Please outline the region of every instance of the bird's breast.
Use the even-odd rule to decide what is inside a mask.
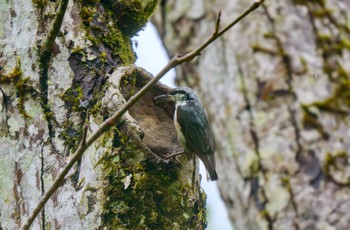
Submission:
[[[182,103],[177,103],[176,106],[174,114],[174,122],[175,128],[177,132],[178,139],[181,145],[185,148],[186,148],[186,140],[181,130],[181,127],[177,119],[177,112],[178,106],[182,106],[185,105],[185,102],[180,102]]]

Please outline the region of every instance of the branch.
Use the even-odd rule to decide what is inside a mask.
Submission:
[[[219,11],[216,22],[215,27],[215,29],[214,34],[218,34],[219,33],[221,18],[221,11]]]
[[[82,156],[86,149],[104,133],[112,127],[132,105],[134,105],[145,93],[150,90],[152,86],[162,78],[168,71],[177,66],[183,63],[188,62],[192,60],[197,56],[209,45],[214,41],[221,36],[232,27],[256,9],[262,4],[264,0],[255,0],[255,2],[247,9],[236,19],[231,23],[223,29],[219,31],[220,15],[217,19],[214,33],[212,34],[210,38],[203,43],[199,48],[182,56],[178,55],[174,56],[166,66],[151,80],[133,96],[124,104],[122,108],[114,113],[114,114],[101,124],[101,126],[91,136],[84,144],[80,144],[78,148],[75,152],[70,160],[57,177],[48,191],[44,195],[28,218],[22,229],[28,229],[40,211],[44,206],[48,200],[53,194],[60,186],[64,180],[65,177],[71,168],[79,159]],[[142,68],[137,68],[137,70],[142,72]]]
[[[48,83],[49,77],[48,72],[49,66],[51,62],[52,54],[53,49],[55,40],[59,34],[67,7],[70,0],[60,0],[59,4],[55,19],[52,24],[52,26],[48,32],[47,36],[39,47],[38,45],[39,51],[39,65],[40,69],[39,74],[39,80],[41,95],[40,94],[41,106],[44,110],[44,114],[48,124],[49,140],[52,146],[53,145],[52,140],[52,136],[54,136],[54,132],[52,122],[55,121],[50,108],[48,104]]]
[[[255,0],[253,4],[249,7],[236,19],[224,28],[218,32],[217,31],[219,28],[220,19],[221,13],[218,15],[216,23],[215,30],[211,37],[206,41],[197,49],[188,53],[187,54],[183,56],[178,58],[179,63],[174,66],[172,67],[174,67],[185,62],[188,62],[194,59],[195,57],[200,55],[201,51],[202,51],[209,45],[214,42],[217,38],[221,36],[235,25],[252,12],[260,6],[265,1],[263,0]],[[174,60],[172,59],[169,64]]]
[[[43,45],[43,52],[51,52],[53,48],[54,44],[54,42],[60,31],[60,30],[63,20],[69,1],[70,0],[61,0],[56,16],[51,29],[48,35],[44,44]]]

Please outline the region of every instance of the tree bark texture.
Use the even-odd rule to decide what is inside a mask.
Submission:
[[[284,1],[266,0],[262,7],[245,19],[202,53],[202,55],[190,64],[180,66],[177,70],[177,83],[188,85],[197,89],[209,114],[216,138],[217,167],[220,180],[218,184],[223,199],[228,209],[230,218],[236,229],[328,229],[332,227],[336,229],[347,229],[350,220],[349,173],[350,136],[349,125],[350,99],[349,95],[350,49],[350,31],[349,22],[350,2],[342,0],[306,1],[290,0]],[[170,56],[192,50],[214,31],[216,15],[221,11],[221,26],[227,25],[253,2],[240,0],[232,1],[188,1],[162,0],[162,7],[153,18],[153,22],[156,26]]]
[[[157,5],[157,1],[104,1],[85,0],[58,1],[0,0],[0,180],[0,229],[19,229],[80,143],[85,127],[88,126],[87,136],[94,132],[102,122],[118,109],[132,95],[149,80],[132,65],[136,59],[132,46],[132,38],[145,24]],[[170,89],[158,84],[143,98],[116,124],[90,147],[67,177],[62,185],[50,199],[32,226],[33,229],[176,229],[184,228],[201,229],[205,226],[205,196],[198,187],[196,160],[181,158],[182,166],[174,162],[165,163],[159,158],[170,154],[179,147],[170,112],[156,106],[151,102],[156,95],[166,92]],[[69,2],[66,12],[59,10],[64,2]],[[57,18],[64,13],[62,26]]]

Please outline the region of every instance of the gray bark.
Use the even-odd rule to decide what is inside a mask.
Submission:
[[[201,56],[190,64],[183,65],[177,69],[177,81],[183,85],[188,85],[197,89],[209,113],[216,138],[217,152],[217,164],[219,179],[218,186],[228,209],[230,218],[236,229],[327,229],[331,227],[338,229],[347,229],[350,217],[347,211],[350,205],[349,188],[349,164],[348,159],[350,142],[348,118],[349,112],[350,31],[348,22],[350,9],[349,1],[288,1],[266,0],[263,7],[252,14],[203,52]],[[152,18],[159,32],[170,56],[190,50],[197,46],[214,31],[216,14],[221,11],[221,26],[226,25],[240,14],[253,1],[181,1],[170,0],[162,2],[162,9]]]

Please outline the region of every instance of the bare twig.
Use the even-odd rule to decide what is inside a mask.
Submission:
[[[50,188],[44,195],[30,215],[22,229],[28,229],[40,211],[44,206],[48,200],[53,194],[60,186],[64,180],[65,177],[71,168],[78,160],[89,146],[104,133],[112,127],[132,105],[134,105],[146,92],[150,90],[152,86],[162,78],[168,71],[177,66],[183,63],[188,62],[192,60],[197,56],[209,45],[219,37],[223,35],[227,31],[244,18],[249,14],[259,7],[263,2],[263,0],[257,0],[248,8],[236,19],[222,30],[218,31],[220,19],[220,13],[217,19],[215,31],[213,33],[199,48],[184,55],[178,55],[174,56],[166,66],[151,80],[133,96],[117,111],[114,114],[101,124],[101,125],[87,140],[85,144],[80,144],[78,148],[75,152],[70,160],[57,177]],[[143,71],[140,68],[139,71]]]
[[[86,145],[86,140],[88,128],[89,126],[86,124],[84,127],[84,129],[80,145],[83,147]]]
[[[221,16],[221,11],[219,11],[216,22],[214,34],[218,34],[220,28]]]

